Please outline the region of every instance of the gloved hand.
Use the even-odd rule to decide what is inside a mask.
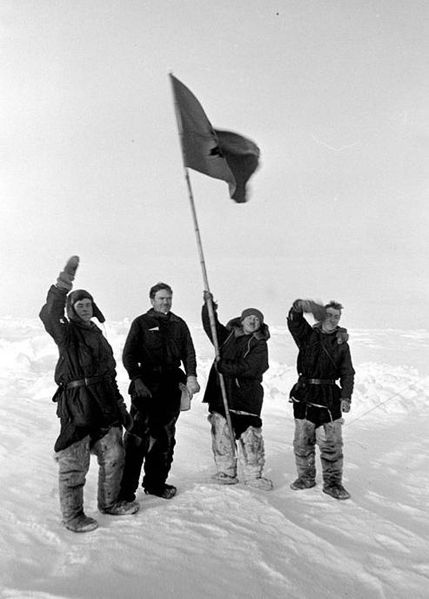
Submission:
[[[337,343],[340,344],[348,342],[349,336],[346,328],[339,327],[336,334]]]
[[[179,388],[181,392],[180,408],[182,412],[183,411],[189,410],[191,406],[192,394],[188,389],[186,385],[182,383],[179,383]]]
[[[69,292],[72,288],[72,284],[79,264],[79,256],[72,256],[67,262],[65,266],[63,271],[61,271],[57,279],[56,283],[56,287],[65,289]]]
[[[148,388],[142,381],[142,380],[138,378],[134,380],[134,391],[136,395],[137,396],[141,398],[149,398],[153,397],[151,392]]]
[[[122,396],[119,393],[118,398],[118,403],[119,409],[121,416],[121,421],[122,425],[127,429],[125,430],[130,430],[133,424],[133,419],[129,412],[128,411],[125,403]]]
[[[122,412],[122,423],[124,427],[127,431],[130,431],[133,425],[133,419],[130,413],[125,409]]]
[[[213,294],[210,292],[206,290],[204,290],[203,293],[203,299],[205,304],[207,304],[209,299],[211,298],[212,303],[214,310],[217,310],[218,305],[217,304],[214,300],[213,298]]]
[[[347,413],[350,412],[351,406],[351,399],[347,398],[343,398],[341,401],[341,410],[343,413]]]
[[[322,322],[326,317],[326,311],[324,306],[312,300],[301,300],[303,304],[303,312],[312,314],[314,318],[317,322]]]
[[[296,299],[293,304],[293,309],[298,312],[311,313],[314,317],[317,322],[320,322],[324,320],[326,316],[326,312],[324,306],[312,300]]]
[[[186,386],[191,396],[192,398],[192,396],[200,391],[200,386],[197,380],[196,376],[191,375],[187,377],[187,379]]]
[[[297,312],[303,312],[303,304],[304,300],[298,299],[297,299],[293,302],[292,306],[293,310]]]
[[[224,372],[224,362],[220,356],[215,359],[215,367],[218,373],[222,374],[226,374]]]

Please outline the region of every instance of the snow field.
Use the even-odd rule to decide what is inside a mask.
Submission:
[[[58,350],[37,321],[13,321],[0,319],[0,429],[1,484],[0,597],[4,599],[141,598],[249,598],[260,599],[330,597],[397,599],[426,597],[429,574],[427,555],[428,524],[427,517],[429,439],[427,435],[429,387],[427,376],[413,365],[415,355],[427,354],[428,337],[418,330],[415,334],[392,331],[380,332],[351,332],[351,347],[357,373],[352,412],[345,417],[345,484],[353,499],[339,503],[322,493],[319,471],[316,488],[294,493],[288,485],[296,477],[292,450],[293,422],[287,396],[295,377],[295,351],[285,329],[273,329],[270,342],[271,366],[263,381],[266,393],[263,410],[267,476],[273,479],[276,489],[268,494],[242,486],[220,487],[209,479],[214,472],[206,407],[201,403],[202,395],[194,397],[191,411],[182,413],[178,425],[175,459],[169,480],[180,489],[174,501],[167,501],[138,492],[141,509],[136,517],[115,518],[96,513],[97,464],[94,457],[85,488],[86,513],[97,518],[101,527],[89,535],[74,535],[61,527],[58,503],[57,472],[52,449],[58,430],[54,404],[50,400],[55,390],[52,376]],[[203,390],[211,362],[211,350],[198,327],[192,330],[199,358],[199,377]],[[129,324],[126,320],[105,328],[118,360]],[[119,385],[128,404],[127,376],[118,364]],[[385,362],[385,349],[396,337],[396,356]]]

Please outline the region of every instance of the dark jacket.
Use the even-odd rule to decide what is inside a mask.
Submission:
[[[338,343],[337,336],[338,328],[329,333],[322,332],[321,325],[317,324],[313,327],[308,323],[301,311],[297,311],[292,307],[289,312],[287,321],[288,327],[299,349],[297,361],[298,381],[291,390],[290,397],[294,402],[311,405],[316,408],[322,406],[325,411],[329,410],[331,414],[326,414],[326,420],[334,420],[341,417],[341,398],[351,398],[353,390],[355,372],[353,368],[349,346],[346,342]],[[303,419],[305,406],[295,406],[295,417]],[[312,384],[308,379],[314,379],[327,382],[323,384]],[[339,380],[340,386],[334,383]]]
[[[59,349],[59,357],[55,371],[55,380],[59,387],[53,399],[58,403],[57,414],[61,422],[61,431],[55,445],[56,452],[83,438],[88,434],[105,431],[112,426],[121,424],[126,408],[116,382],[116,366],[111,347],[99,328],[93,323],[85,323],[77,319],[69,320],[64,315],[67,294],[65,290],[52,285],[48,292],[47,300],[39,315],[47,331],[53,338]],[[96,383],[68,388],[70,382],[85,379],[96,379]]]
[[[123,363],[131,379],[130,392],[133,397],[133,381],[138,378],[150,389],[158,404],[165,402],[165,407],[179,410],[180,393],[178,391],[178,383],[186,381],[186,376],[196,376],[196,359],[195,350],[189,330],[184,320],[171,312],[166,315],[151,309],[146,313],[133,320],[123,351]],[[179,368],[183,362],[185,373]]]
[[[217,336],[220,350],[220,361],[211,368],[204,396],[203,402],[208,403],[210,412],[214,411],[225,415],[218,373],[219,371],[224,377],[229,409],[232,413],[241,412],[259,417],[262,409],[263,397],[262,376],[269,369],[267,341],[270,335],[267,325],[263,324],[257,332],[249,335],[243,334],[239,317],[234,319],[225,326],[219,322],[215,310]],[[202,309],[202,321],[205,332],[212,342],[212,335],[207,308],[205,304]]]

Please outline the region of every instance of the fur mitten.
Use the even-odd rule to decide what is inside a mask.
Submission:
[[[200,390],[200,386],[197,380],[196,376],[187,376],[187,379],[186,386],[191,396],[199,392]]]
[[[209,301],[211,300],[212,305],[215,312],[217,311],[218,305],[214,300],[213,298],[213,294],[210,292],[206,290],[204,290],[203,293],[203,299],[206,306],[208,306]]]
[[[72,288],[72,284],[75,277],[75,274],[79,264],[79,256],[72,256],[67,262],[65,266],[63,271],[61,271],[57,279],[56,284],[57,287],[65,289],[69,292]]]
[[[317,322],[322,322],[326,317],[326,311],[324,306],[312,300],[304,300],[300,299],[295,301],[293,305],[294,310],[299,311],[306,313],[311,313]]]
[[[341,410],[343,413],[347,413],[350,412],[351,404],[351,399],[347,398],[343,398],[341,401]]]

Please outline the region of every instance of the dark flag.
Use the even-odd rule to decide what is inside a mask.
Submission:
[[[252,141],[234,132],[219,130],[213,128],[198,100],[187,87],[172,75],[170,75],[175,100],[185,166],[217,179],[223,180],[229,184],[230,197],[238,203],[246,202],[246,184],[258,166],[260,152],[258,146]]]

